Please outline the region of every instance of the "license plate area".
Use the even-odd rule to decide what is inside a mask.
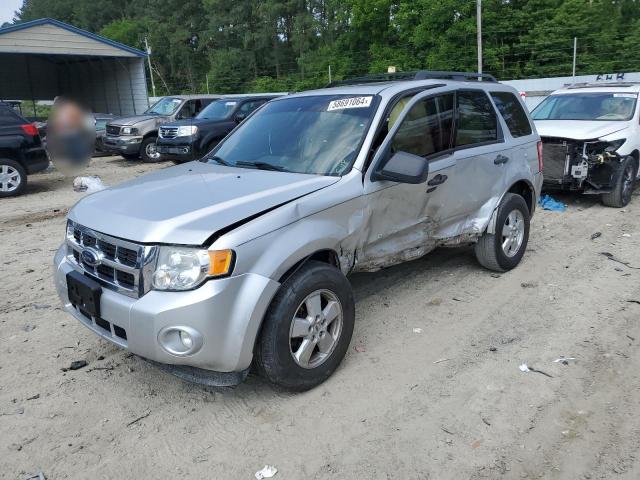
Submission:
[[[71,271],[66,276],[69,301],[78,308],[90,317],[100,318],[100,300],[102,289],[99,283],[87,277],[76,271]]]

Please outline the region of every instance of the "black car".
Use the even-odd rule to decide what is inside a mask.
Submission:
[[[194,118],[171,122],[160,127],[157,142],[157,150],[161,155],[163,159],[170,159],[179,163],[201,158],[212,149],[239,123],[260,106],[272,99],[282,95],[272,94],[270,95],[249,95],[233,97],[228,97],[213,101]]]
[[[111,152],[107,151],[104,145],[103,140],[106,133],[106,127],[107,123],[113,120],[116,116],[109,114],[93,113],[96,134],[95,149],[93,156],[100,156],[111,155]]]
[[[49,160],[47,154],[42,144],[38,129],[35,125],[29,122],[17,113],[12,106],[0,101],[0,198],[19,195],[24,192],[27,182],[27,175],[44,170],[49,166]]]

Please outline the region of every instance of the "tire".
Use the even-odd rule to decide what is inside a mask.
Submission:
[[[157,137],[148,137],[143,140],[141,146],[141,150],[140,155],[144,163],[155,163],[161,161],[161,156],[156,150],[156,145]]]
[[[140,153],[132,154],[121,153],[120,155],[127,160],[138,160],[140,157]]]
[[[613,190],[609,193],[602,194],[601,200],[604,205],[609,207],[620,208],[625,207],[631,200],[636,181],[636,178],[638,169],[636,160],[633,156],[628,156],[622,161],[620,172]]]
[[[0,158],[0,198],[15,196],[22,194],[26,188],[27,182],[27,173],[20,163],[10,159]]]
[[[485,232],[475,246],[475,253],[479,263],[484,267],[490,270],[501,272],[510,270],[517,266],[522,259],[528,243],[530,224],[530,213],[523,196],[511,193],[507,193],[502,200],[498,208],[496,220],[495,234]],[[511,238],[505,249],[502,244]]]
[[[284,282],[275,296],[264,319],[261,334],[256,346],[255,359],[258,372],[270,382],[287,390],[296,391],[308,390],[324,382],[336,369],[346,354],[352,336],[355,318],[355,306],[351,285],[341,271],[332,266],[318,261],[308,261]],[[320,304],[319,309],[315,296],[319,297]]]

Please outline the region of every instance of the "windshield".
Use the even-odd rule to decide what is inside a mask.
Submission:
[[[218,100],[211,103],[207,106],[198,114],[196,118],[200,119],[221,120],[227,119],[232,113],[237,105],[237,101]]]
[[[174,113],[178,108],[182,102],[182,100],[178,98],[165,97],[157,102],[150,108],[144,114],[170,115]]]
[[[106,128],[106,124],[108,123],[109,119],[96,119],[95,122],[95,127],[96,131],[105,130]]]
[[[216,148],[207,160],[211,163],[222,163],[228,165],[303,173],[338,176],[347,172],[358,154],[361,144],[376,110],[378,98],[374,96],[321,95],[282,99],[268,103],[238,127],[238,129]]]
[[[633,117],[638,94],[634,93],[582,93],[552,95],[548,97],[531,113],[534,120],[576,120],[599,121],[628,121]]]

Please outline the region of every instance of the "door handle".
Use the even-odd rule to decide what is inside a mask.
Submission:
[[[507,163],[509,161],[509,157],[504,156],[499,154],[494,160],[494,164],[498,165]]]
[[[429,181],[427,183],[428,186],[435,186],[440,185],[445,182],[448,178],[448,176],[446,175],[438,174],[435,176]]]

